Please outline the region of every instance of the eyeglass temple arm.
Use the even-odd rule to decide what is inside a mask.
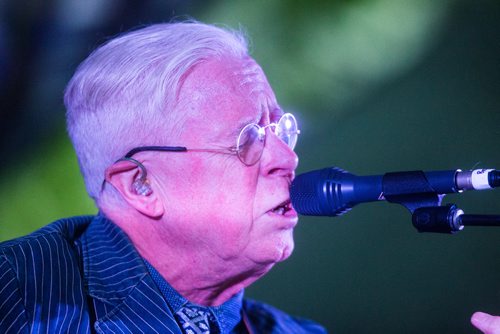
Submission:
[[[123,157],[128,158],[129,158],[133,156],[135,154],[139,152],[146,151],[155,151],[176,152],[186,152],[187,148],[186,147],[176,146],[145,146],[141,147],[137,147],[131,150]]]

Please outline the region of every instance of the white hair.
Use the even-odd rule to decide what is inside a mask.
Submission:
[[[247,42],[241,33],[196,22],[178,22],[180,23],[157,24],[127,33],[109,41],[93,52],[86,60],[82,62],[66,88],[64,100],[67,111],[67,128],[75,149],[88,194],[100,205],[101,192],[106,168],[134,147],[145,145],[164,145],[167,138],[172,135],[178,115],[172,113],[182,81],[187,72],[196,65],[206,60],[226,56],[242,58],[248,55]]]

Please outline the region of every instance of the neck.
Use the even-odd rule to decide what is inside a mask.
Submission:
[[[176,239],[172,237],[165,236],[165,230],[158,234],[157,225],[163,223],[158,221],[141,221],[133,217],[127,216],[122,212],[115,216],[106,213],[108,217],[126,233],[142,257],[150,263],[175,290],[188,300],[199,305],[210,306],[217,306],[223,304],[237,293],[257,280],[271,269],[272,264],[257,264],[251,261],[233,260],[221,259],[217,257],[210,257],[208,253],[196,247],[182,247]]]

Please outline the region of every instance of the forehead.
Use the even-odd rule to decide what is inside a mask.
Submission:
[[[179,92],[178,103],[179,112],[184,113],[185,125],[191,128],[195,126],[202,130],[209,129],[213,133],[220,133],[237,128],[239,124],[266,122],[269,120],[269,114],[279,109],[273,92],[262,69],[254,60],[248,57],[241,59],[230,58],[210,60],[196,66],[185,79]]]

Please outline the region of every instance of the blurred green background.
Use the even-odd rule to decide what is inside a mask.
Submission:
[[[297,148],[301,161],[298,172],[335,165],[359,175],[380,174],[391,171],[414,170],[468,169],[478,167],[500,168],[500,2],[495,0],[433,1],[429,0],[245,1],[77,0],[16,2],[3,0],[0,4],[0,90],[1,94],[0,241],[25,234],[60,217],[97,212],[86,195],[73,152],[64,130],[63,89],[78,64],[97,46],[112,36],[140,25],[187,17],[244,30],[250,38],[252,54],[263,67],[283,107],[297,114],[303,131]],[[311,318],[323,324],[333,333],[476,333],[468,321],[475,309],[500,314],[500,228],[468,228],[456,235],[419,234],[412,226],[410,214],[402,207],[386,203],[362,204],[344,216],[333,218],[302,217],[296,232],[296,249],[293,256],[247,290],[247,296],[268,302],[290,313]],[[500,190],[446,196],[445,201],[455,203],[467,213],[500,214]]]

